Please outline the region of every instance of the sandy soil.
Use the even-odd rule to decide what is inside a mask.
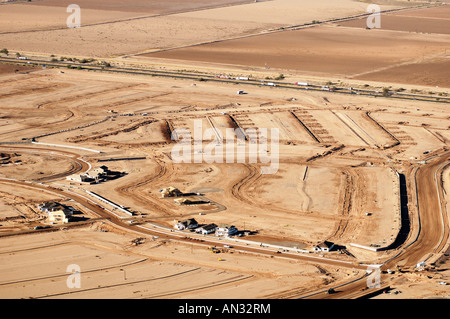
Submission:
[[[38,69],[34,67],[29,67],[21,65],[7,64],[2,64],[0,67],[0,74],[8,74],[20,72],[28,72]]]
[[[192,245],[178,245],[159,239],[148,238],[138,247],[131,246],[131,241],[137,237],[119,235],[111,232],[100,232],[100,227],[75,231],[63,231],[46,235],[30,235],[31,242],[14,245],[13,249],[4,247],[0,254],[2,261],[2,275],[0,279],[3,287],[1,295],[5,298],[20,298],[24,297],[43,298],[193,298],[223,298],[232,294],[238,298],[245,298],[248,294],[261,297],[273,296],[294,289],[299,290],[310,285],[322,285],[328,281],[341,280],[356,273],[350,270],[341,272],[337,275],[331,275],[332,269],[290,261],[278,260],[237,253],[231,254],[212,254],[205,248]],[[80,288],[69,288],[67,282],[71,280],[72,271],[67,268],[74,264],[80,266]],[[13,243],[16,239],[10,238],[3,241]],[[192,260],[203,260],[199,263],[192,264]],[[255,263],[255,258],[260,261]]]
[[[11,178],[26,180],[36,180],[40,178],[40,176],[45,176],[54,175],[60,172],[65,172],[71,169],[74,164],[65,158],[54,156],[35,154],[26,154],[26,153],[14,159],[15,163],[5,164],[0,167],[0,177],[5,177],[7,176]]]
[[[449,171],[444,171],[442,184],[434,180],[436,165],[445,165],[446,156],[435,162],[428,158],[444,154],[448,146],[448,111],[446,104],[248,85],[245,95],[236,95],[239,85],[212,82],[60,69],[35,69],[31,72],[16,72],[9,65],[0,71],[0,139],[1,145],[0,230],[0,297],[8,298],[293,298],[360,278],[368,264],[392,263],[391,288],[403,294],[382,294],[378,298],[412,298],[449,297],[440,281],[448,281],[447,224],[438,206],[448,206]],[[261,35],[171,50],[133,59],[146,63],[197,70],[197,64],[212,73],[272,76],[285,69],[290,83],[304,78],[319,81],[348,76],[363,87],[366,76],[416,64],[423,66],[448,48],[448,34],[426,34],[323,25],[312,28]],[[329,0],[306,5],[306,1],[277,0],[91,26],[82,29],[0,34],[0,40],[8,49],[91,56],[117,55],[226,39],[297,23],[363,12],[367,4],[344,1],[342,7],[327,11]],[[175,163],[172,152],[176,143],[170,137],[174,129],[184,128],[194,134],[196,120],[202,123],[201,135],[212,129],[207,141],[217,147],[228,129],[275,128],[280,132],[276,172],[262,175],[261,169],[269,163],[216,162],[203,151],[188,153],[192,157],[203,155],[201,163]],[[245,236],[233,238],[236,248],[224,248],[226,240],[193,234],[173,231],[174,221],[193,217],[201,224],[234,224]],[[38,214],[36,204],[50,199],[76,206],[88,220],[34,231],[36,225],[47,225],[44,214]],[[149,14],[171,12],[178,3],[166,2],[164,8],[141,2],[125,11],[117,0],[106,9],[104,1],[97,6],[89,2],[93,22],[134,16],[136,8]],[[127,174],[98,184],[84,184],[67,180],[65,176],[102,167]],[[445,86],[447,75],[424,74],[415,83],[399,72],[378,80],[379,88],[395,86],[389,80],[423,84],[425,76],[435,80],[426,84]],[[172,198],[162,198],[159,189],[175,186],[184,192],[200,193],[188,198],[204,202],[183,206],[177,205]],[[67,284],[69,264],[81,267],[81,287],[72,289]],[[53,10],[64,8],[64,3],[49,1],[29,6],[57,18]],[[339,251],[313,252],[315,246],[326,239],[338,245]],[[133,217],[85,191],[94,192],[135,213]],[[395,241],[406,220],[411,231],[393,248],[386,248]],[[410,267],[429,255],[429,269],[419,273]],[[223,250],[215,255],[203,240],[213,240]],[[398,172],[406,178],[407,193],[401,197]],[[37,25],[30,23],[27,28],[49,27],[60,24],[56,20]],[[250,158],[251,141],[245,141],[245,160]],[[440,203],[435,188],[442,185],[444,202]],[[435,74],[442,72],[445,58],[440,58]],[[437,14],[433,11],[417,10],[418,15]],[[47,145],[24,143],[24,137]],[[272,146],[264,155],[277,154]],[[284,250],[296,247],[291,256]],[[197,9],[206,2],[194,2]],[[15,180],[33,180],[29,184]],[[375,253],[374,247],[386,249]]]
[[[201,223],[232,223],[240,229],[258,233],[244,238],[253,241],[309,249],[325,238],[347,247],[354,257],[339,257],[368,261],[378,260],[387,254],[370,253],[349,247],[350,243],[387,246],[394,240],[399,228],[398,185],[394,173],[378,146],[391,143],[387,130],[401,142],[400,147],[386,150],[384,154],[399,160],[408,160],[412,156],[421,158],[425,149],[432,151],[446,145],[432,134],[443,130],[442,119],[446,116],[440,106],[417,102],[404,102],[356,97],[353,102],[365,107],[359,109],[342,106],[351,104],[346,97],[324,93],[291,92],[261,87],[254,87],[247,96],[236,96],[233,86],[208,83],[165,79],[108,75],[67,70],[63,74],[49,69],[27,74],[5,74],[8,84],[2,100],[5,129],[1,135],[3,141],[11,140],[15,130],[21,130],[21,136],[30,136],[47,131],[55,134],[39,138],[40,142],[86,147],[103,150],[103,154],[83,152],[94,169],[105,163],[111,170],[127,172],[126,176],[99,185],[82,185],[63,180],[53,182],[60,187],[77,192],[88,189],[142,214],[146,222],[172,227],[175,219],[194,217]],[[305,263],[299,276],[297,262],[275,260],[261,268],[248,268],[254,257],[238,254],[217,256],[201,248],[157,241],[145,244],[134,253],[125,248],[104,252],[102,243],[94,249],[71,239],[57,247],[63,251],[41,248],[36,250],[65,257],[64,251],[79,251],[77,259],[63,257],[55,269],[45,266],[47,273],[42,274],[37,266],[35,278],[24,277],[10,268],[4,270],[5,281],[27,280],[26,286],[10,283],[5,291],[15,296],[68,298],[64,269],[70,263],[83,263],[83,267],[90,270],[83,289],[78,292],[80,297],[203,297],[207,295],[221,297],[244,289],[254,297],[289,297],[305,292],[304,287],[339,281],[348,277],[346,272],[321,269],[317,277],[315,266]],[[194,119],[202,119],[203,130],[214,126],[220,135],[233,125],[222,112],[233,114],[243,128],[265,126],[279,128],[281,132],[280,165],[276,175],[260,176],[257,164],[173,164],[169,156],[174,143],[169,139],[167,119],[177,127],[193,128]],[[203,190],[205,197],[219,205],[176,206],[172,199],[161,199],[158,189],[173,185],[185,192]],[[39,107],[34,116],[45,118],[45,112],[70,112],[73,116],[51,121],[38,127],[28,126],[30,118],[13,114],[13,102],[24,113]],[[52,90],[47,95],[39,91],[27,92],[14,89],[14,82],[37,87],[51,82]],[[323,153],[331,147],[325,143],[347,146],[334,154],[307,162],[316,154]],[[199,279],[178,285],[167,276],[183,276],[185,272]],[[95,162],[100,158],[124,157],[145,156],[137,161]],[[39,170],[51,175],[47,168],[62,167],[46,160],[39,163]],[[297,118],[324,142],[318,142],[306,133]],[[26,229],[9,220],[4,231]],[[18,200],[5,202],[11,215],[11,209],[24,204]],[[147,269],[152,269],[157,278],[137,276]],[[23,174],[5,167],[5,178]],[[46,277],[37,290],[28,287],[35,284],[36,277]],[[34,250],[24,249],[24,254],[14,257],[27,259]],[[140,258],[146,258],[147,251],[151,251],[151,260],[135,263]],[[91,231],[69,230],[76,237]],[[38,172],[26,160],[23,164],[32,172]],[[123,243],[125,233],[119,231],[115,236]],[[221,284],[213,289],[210,284],[218,278]],[[286,96],[295,97],[295,102],[286,104]],[[134,117],[117,115],[136,111]],[[406,124],[397,124],[402,113]],[[188,107],[182,112],[175,112],[181,105]],[[5,259],[4,267],[10,267],[12,261]],[[151,288],[146,283],[150,281],[159,282]],[[114,115],[114,120],[100,121],[106,117]],[[390,112],[379,112],[384,107],[390,107]],[[420,124],[427,121],[429,132]],[[62,284],[54,285],[52,280],[62,280]],[[145,116],[140,114],[143,110],[151,113]],[[296,287],[286,284],[295,281]],[[81,123],[89,126],[77,128]],[[44,259],[40,265],[47,265]],[[92,201],[103,204],[91,197]]]
[[[407,11],[395,13],[391,15],[383,15],[381,18],[381,28],[384,30],[390,30],[411,32],[415,33],[450,34],[450,17],[450,5],[439,9],[437,8]],[[359,19],[357,20],[353,20],[337,23],[341,26],[363,28],[367,27],[366,19]],[[425,12],[422,17],[422,12]]]
[[[450,6],[446,5],[448,6],[434,8],[418,9],[411,10],[402,12],[397,12],[392,15],[401,16],[415,17],[424,18],[433,18],[447,20],[449,19],[450,7]],[[444,22],[446,21],[441,21]]]
[[[154,1],[139,1],[127,2],[125,6],[124,1],[98,1],[94,2],[90,1],[78,1],[77,4],[81,10],[81,22],[83,26],[108,23],[109,24],[128,20],[138,19],[164,14],[162,15],[171,14],[178,12],[193,11],[201,9],[246,3],[251,1],[239,0],[216,0],[214,1],[166,1],[162,2]],[[34,32],[40,30],[67,29],[67,19],[72,12],[67,12],[66,9],[74,1],[59,1],[47,0],[27,3],[12,3],[8,5],[2,5],[2,10],[0,13],[0,33]],[[19,23],[11,23],[12,20]]]
[[[22,52],[44,52],[48,54],[76,56],[84,56],[103,57],[118,56],[150,50],[187,45],[233,36],[241,35],[252,30],[264,29],[268,24],[256,23],[229,24],[223,21],[211,19],[193,19],[175,16],[142,19],[135,21],[125,21],[112,24],[95,25],[77,29],[63,29],[50,32],[42,31],[23,33],[18,39],[17,34],[4,34],[0,36],[5,47]],[[51,46],[42,47],[42,43],[52,43]]]
[[[232,23],[237,21],[240,23],[265,21],[271,24],[283,26],[297,25],[307,23],[309,23],[314,20],[325,20],[338,18],[366,12],[367,5],[361,2],[348,0],[340,1],[338,6],[331,0],[325,0],[317,1],[313,3],[306,0],[276,0],[274,1],[261,2],[239,6],[216,9],[189,13],[184,14],[184,16],[195,18],[208,18],[212,17]],[[382,5],[383,10],[394,7],[389,5]]]
[[[232,64],[301,71],[315,74],[335,76],[339,75],[349,77],[387,67],[428,55],[442,54],[448,46],[446,40],[429,36],[425,37],[413,34],[404,34],[396,32],[372,30],[346,29],[328,26],[323,26],[309,29],[270,34],[242,39],[233,40],[169,51],[149,54],[148,57],[158,57],[182,60],[210,62],[217,64]],[[352,64],[346,62],[351,57]]]
[[[124,3],[122,0],[104,1],[95,1],[81,0],[76,3],[84,10],[85,8],[106,11],[131,12],[162,14],[202,9],[207,8],[232,5],[253,2],[249,0],[196,0],[187,2],[178,0],[154,1],[136,0]],[[61,1],[55,0],[46,0],[32,3],[33,6],[60,7],[64,7],[65,8],[72,3],[70,0],[65,0]]]

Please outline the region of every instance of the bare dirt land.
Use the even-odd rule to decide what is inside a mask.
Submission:
[[[119,1],[82,2],[91,25],[68,31],[56,10],[65,9],[66,2],[49,1],[1,5],[20,18],[0,35],[0,40],[11,53],[0,56],[0,97],[0,298],[151,298],[155,299],[262,298],[433,298],[448,297],[449,205],[449,78],[446,72],[449,35],[429,20],[445,20],[437,8],[410,9],[415,3],[380,1],[384,9],[408,6],[408,10],[388,14],[391,29],[369,30],[359,26],[315,23],[298,29],[289,26],[364,13],[368,3],[349,1],[333,7],[334,1],[275,0],[262,2],[212,1],[176,2],[136,1],[126,5]],[[227,236],[177,229],[178,222],[195,219],[199,231],[209,224],[235,226],[238,231]],[[394,29],[397,19],[421,19],[433,34]],[[61,20],[43,21],[29,19],[33,10]],[[164,198],[164,188],[175,187],[183,194]],[[47,212],[38,205],[54,201],[63,205]],[[375,274],[380,286],[369,286],[369,274]],[[68,222],[54,219],[64,213]],[[31,20],[27,25],[20,25],[20,19]]]
[[[334,27],[323,26],[309,29],[277,33],[186,48],[149,54],[146,56],[170,59],[209,62],[211,63],[275,69],[291,72],[304,72],[315,75],[337,77],[341,76],[348,77],[367,78],[358,74],[365,74],[378,69],[383,69],[409,61],[418,59],[426,55],[435,55],[444,53],[448,45],[448,39],[385,31],[352,29],[346,30]],[[393,50],[386,50],[387,46]]]
[[[102,298],[116,298],[119,294],[123,298],[223,298],[232,294],[237,298],[246,298],[247,294],[258,295],[263,298],[286,288],[286,284],[293,281],[314,285],[320,285],[331,279],[338,279],[322,266],[304,265],[299,262],[278,260],[241,253],[221,254],[223,260],[218,262],[216,254],[212,254],[205,248],[189,245],[178,245],[162,239],[147,239],[138,247],[133,247],[131,243],[135,237],[119,235],[100,228],[93,228],[79,231],[65,231],[53,234],[31,235],[32,244],[15,245],[14,249],[1,248],[0,256],[2,263],[2,292],[10,298],[75,298],[79,299]],[[78,266],[87,275],[82,277],[81,288],[75,291],[67,287],[67,270],[74,260],[74,255]],[[339,274],[339,279],[343,279],[357,272],[349,270]],[[201,264],[190,262],[195,259],[202,260]],[[95,239],[94,243],[86,238]]]
[[[29,72],[35,70],[35,68],[22,65],[8,64],[4,64],[0,65],[0,74],[5,74],[21,72]]]
[[[367,17],[337,23],[334,27],[326,25],[292,31],[287,31],[206,44],[166,51],[150,53],[144,56],[151,58],[163,58],[164,63],[174,59],[179,64],[183,61],[207,63],[218,65],[237,66],[250,70],[254,68],[279,70],[285,72],[349,78],[377,81],[383,79],[393,82],[408,84],[449,86],[445,73],[449,40],[448,35],[448,21],[442,13],[449,11],[449,5],[441,8],[413,9],[381,15],[381,29],[367,30]],[[352,30],[345,27],[357,27]]]
[[[149,54],[148,57],[158,57],[182,60],[190,60],[206,62],[231,64],[245,66],[253,66],[321,73],[321,75],[352,75],[383,67],[416,57],[418,53],[428,45],[427,50],[422,53],[438,52],[447,47],[447,42],[431,42],[427,39],[422,39],[412,36],[406,36],[396,33],[385,34],[385,33],[351,29],[344,32],[342,29],[331,27],[318,27],[305,30],[289,31],[242,39],[228,41],[200,46]],[[399,45],[406,50],[394,50],[386,52],[386,47],[394,47]],[[345,63],[351,59],[352,63]]]

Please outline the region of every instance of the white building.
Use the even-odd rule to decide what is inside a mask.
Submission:
[[[51,202],[43,203],[44,204],[39,204],[38,207],[41,211],[49,213],[50,212],[61,210],[65,209],[66,207],[63,205],[59,203],[52,201]]]

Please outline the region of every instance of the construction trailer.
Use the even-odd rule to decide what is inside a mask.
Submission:
[[[73,216],[74,210],[72,207],[64,205],[53,201],[51,201],[38,205],[38,209],[47,214],[48,221],[50,222],[59,224],[68,223]]]

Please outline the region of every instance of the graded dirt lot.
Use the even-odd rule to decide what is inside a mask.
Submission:
[[[399,180],[395,172],[404,168],[395,161],[405,162],[405,168],[424,157],[424,152],[440,151],[446,144],[438,135],[444,128],[442,120],[448,116],[439,105],[411,101],[404,107],[404,102],[355,96],[351,101],[365,106],[361,109],[342,107],[348,103],[347,96],[261,87],[250,88],[248,96],[237,96],[233,85],[133,76],[121,76],[72,70],[44,70],[33,73],[4,75],[7,84],[4,96],[0,100],[5,121],[1,135],[2,142],[21,142],[21,137],[37,137],[39,143],[81,147],[66,151],[82,153],[93,169],[106,164],[111,171],[127,172],[125,176],[96,185],[83,185],[60,178],[51,183],[65,190],[80,192],[98,204],[105,205],[82,190],[89,190],[142,215],[141,226],[150,229],[155,225],[172,228],[175,219],[195,218],[200,224],[227,223],[254,234],[242,238],[254,242],[310,250],[318,243],[326,239],[346,248],[352,255],[332,256],[350,262],[358,260],[373,261],[395,252],[373,253],[351,246],[355,244],[371,247],[386,247],[393,243],[400,229]],[[171,153],[176,142],[170,139],[170,129],[185,128],[195,136],[195,120],[200,121],[203,135],[207,129],[213,129],[214,145],[226,135],[226,129],[278,128],[280,132],[279,164],[275,174],[261,175],[260,168],[269,164],[223,163],[173,163]],[[292,288],[281,287],[279,282],[261,282],[248,272],[241,274],[226,262],[219,262],[228,275],[221,279],[224,285],[237,281],[254,292],[254,297],[298,295],[305,290],[299,282]],[[211,203],[180,207],[170,198],[162,199],[158,190],[172,185],[185,192],[199,192]],[[117,284],[123,273],[117,272],[118,278],[105,282],[105,289],[80,291],[82,297],[97,296],[128,296],[129,291],[118,288],[143,285],[136,277],[131,286]],[[201,289],[194,294],[188,284],[175,291],[135,289],[143,292],[141,297],[202,296]],[[47,159],[39,163],[39,170],[47,177],[70,172],[72,168]],[[35,174],[36,159],[22,150],[33,146],[9,146],[23,159],[22,166]],[[39,175],[26,176],[14,166],[1,167],[4,178],[23,179],[38,179]],[[165,260],[174,261],[169,250],[161,248],[173,247],[175,253],[183,247],[172,243],[152,251]],[[65,297],[65,289],[42,288],[45,294],[37,293],[32,296]],[[14,83],[37,88],[51,84],[51,92],[13,90]],[[29,125],[34,119],[46,118],[48,112],[71,116],[44,122],[37,126]],[[142,159],[103,162],[97,160],[121,157]],[[271,286],[263,296],[255,290],[265,285]],[[224,296],[218,285],[213,295]],[[287,103],[286,96],[295,97],[295,101]],[[234,260],[227,256],[219,256],[226,261]],[[209,287],[208,281],[202,282],[201,287]],[[42,154],[51,159],[47,150]],[[63,273],[51,274],[63,278]],[[129,276],[136,270],[131,266]],[[122,218],[127,216],[115,210]],[[393,147],[395,141],[401,144]]]
[[[206,1],[201,0],[197,1],[134,1],[130,2],[118,1],[78,1],[76,4],[81,8],[81,21],[83,26],[119,23],[125,21],[130,21],[156,16],[200,10],[224,6],[243,4],[252,2],[248,0],[222,0]],[[67,28],[66,21],[69,16],[73,11],[67,12],[66,8],[74,2],[72,1],[60,1],[47,0],[43,1],[34,1],[27,3],[12,3],[8,5],[2,5],[0,28],[1,33],[34,32],[44,30],[62,29]],[[18,22],[12,24],[11,21]]]
[[[152,61],[181,64],[185,61],[205,66],[205,62],[217,66],[239,67],[247,70],[262,69],[270,69],[297,74],[352,78],[360,80],[381,81],[385,80],[398,83],[449,87],[448,78],[445,72],[448,63],[447,52],[449,48],[448,20],[445,14],[449,9],[448,4],[438,8],[421,8],[389,13],[381,15],[381,29],[367,30],[366,25],[367,18],[354,19],[333,24],[266,34],[198,45],[166,51],[150,53],[139,57],[147,57]]]

